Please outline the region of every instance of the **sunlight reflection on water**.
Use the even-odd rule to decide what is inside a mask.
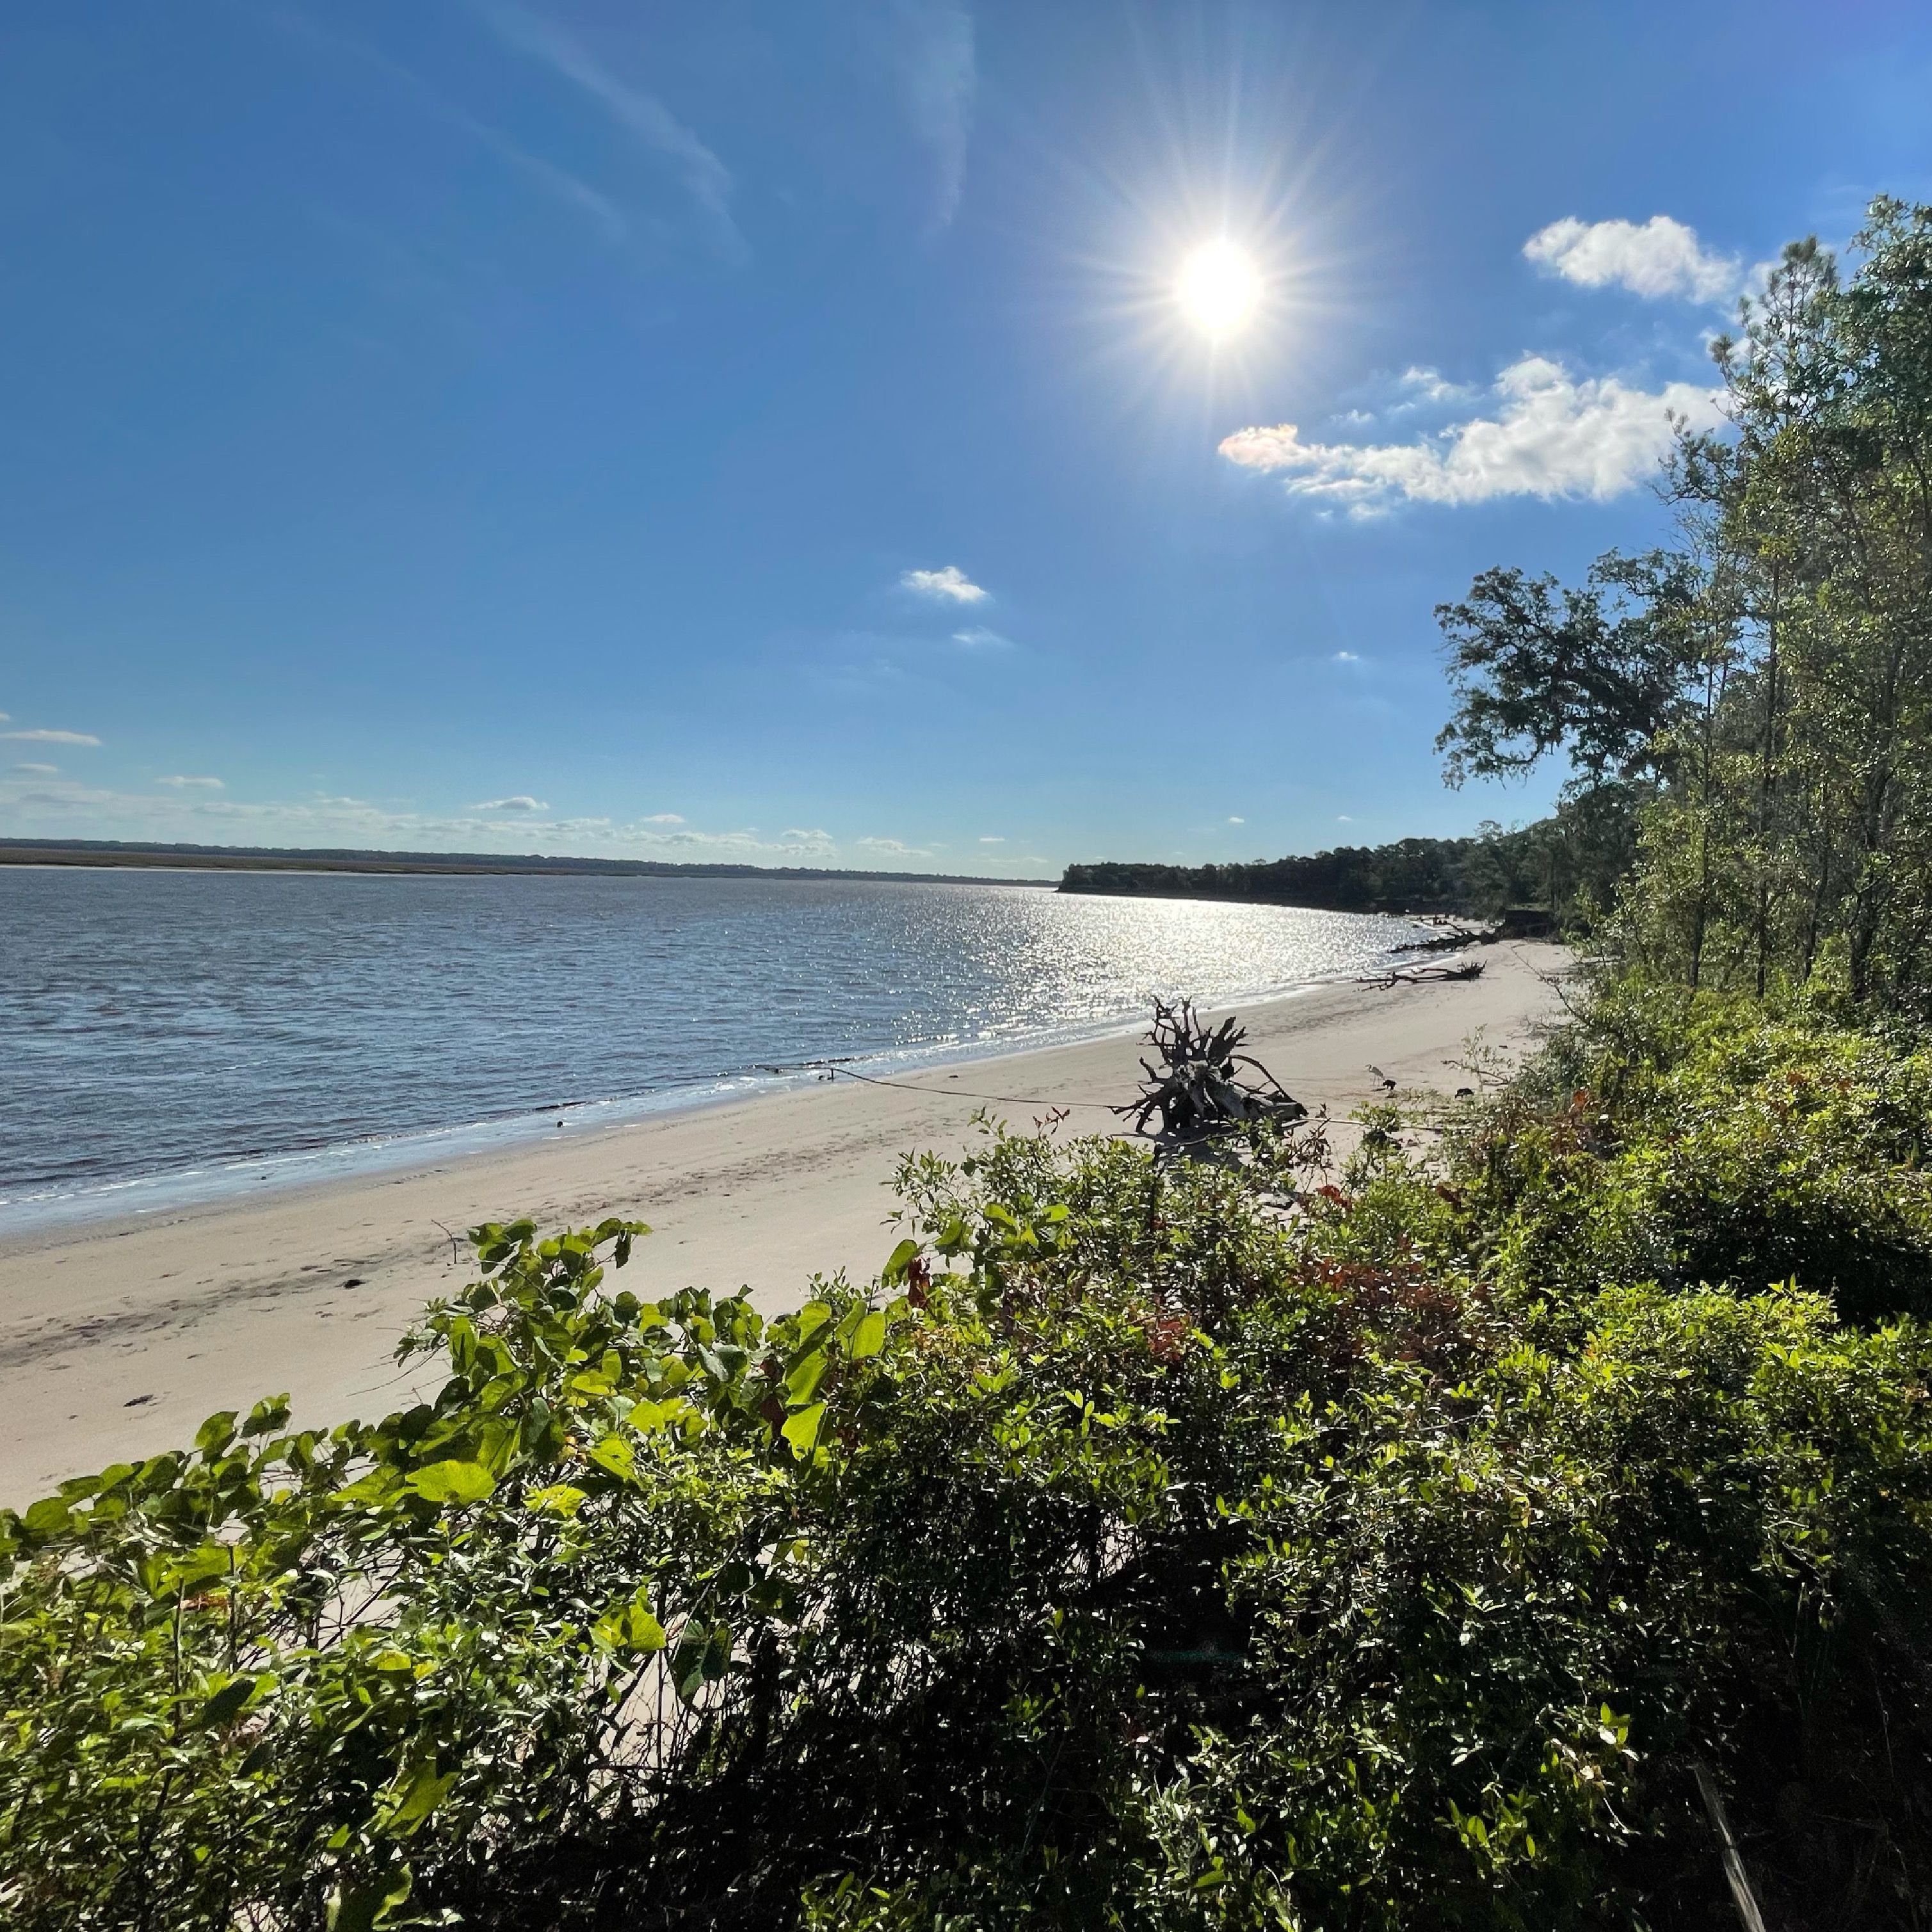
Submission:
[[[0,880],[0,1221],[44,1203],[152,1175],[370,1144],[483,1121],[523,1120],[569,1104],[712,1092],[766,1063],[856,1054],[920,1058],[1098,1031],[1134,1020],[1155,992],[1216,1005],[1365,968],[1413,933],[1403,922],[1270,907],[1074,897],[1027,888],[728,879],[412,877],[8,868]]]

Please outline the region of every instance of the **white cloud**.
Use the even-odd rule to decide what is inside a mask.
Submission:
[[[1397,386],[1408,400],[1397,406],[1412,408],[1419,405],[1468,400],[1474,392],[1466,386],[1448,381],[1433,367],[1411,366],[1398,378]]]
[[[961,200],[976,92],[976,65],[974,20],[969,10],[955,0],[896,0],[893,10],[908,116],[916,136],[930,150],[938,172],[933,226],[942,229],[952,221]]]
[[[672,825],[682,825],[687,822],[682,815],[674,812],[664,812],[647,815],[643,822],[652,824]]]
[[[60,767],[50,764],[22,762],[14,765],[12,768],[15,771],[40,776],[58,776]]]
[[[978,842],[982,844],[999,844],[1006,842],[1004,836],[999,835],[986,835],[980,836]]]
[[[1576,378],[1559,362],[1527,356],[1502,371],[1494,386],[1496,414],[1462,422],[1407,443],[1372,445],[1304,443],[1293,424],[1238,430],[1220,443],[1220,452],[1235,464],[1264,471],[1288,471],[1287,491],[1345,506],[1358,516],[1375,514],[1397,499],[1456,506],[1512,496],[1608,500],[1647,478],[1671,444],[1673,416],[1703,429],[1720,421],[1719,392],[1678,381],[1654,392],[1629,387],[1616,377]]]
[[[178,790],[185,789],[221,790],[224,788],[223,781],[218,777],[176,775],[160,777],[154,782],[158,784]]]
[[[536,812],[546,811],[549,808],[546,803],[526,794],[520,794],[480,802],[471,808],[474,811],[488,812]]]
[[[1358,654],[1346,650],[1337,650],[1334,655],[1334,662],[1352,664],[1358,663],[1362,661]]]
[[[671,164],[687,193],[704,216],[716,245],[725,254],[741,258],[748,250],[730,212],[733,176],[718,157],[656,97],[615,75],[565,29],[506,0],[486,0],[482,13],[500,39],[512,49],[547,66],[595,100],[614,122]]]
[[[244,801],[207,792],[126,793],[86,786],[61,777],[50,767],[0,774],[0,812],[10,833],[23,837],[92,837],[240,844],[323,845],[434,850],[494,850],[504,836],[503,821],[475,808],[446,815],[387,808],[368,800],[318,794],[294,800]],[[754,864],[792,864],[836,861],[838,847],[824,830],[794,828],[777,838],[760,837],[754,827],[711,832],[647,819],[622,824],[608,818],[519,815],[517,850],[588,856],[643,856],[684,861],[723,860]]]
[[[969,650],[1008,650],[1012,648],[1012,640],[998,632],[984,626],[975,626],[952,634],[952,641]]]
[[[903,572],[899,580],[902,587],[922,595],[964,604],[975,604],[986,599],[989,594],[984,588],[972,582],[956,566],[949,565],[936,570],[910,569]]]
[[[1739,260],[1704,250],[1694,229],[1660,214],[1640,225],[1620,218],[1588,224],[1575,217],[1564,217],[1540,230],[1524,244],[1523,253],[1531,261],[1574,283],[1593,289],[1616,285],[1647,299],[1676,296],[1700,302],[1727,301],[1738,293],[1742,279]]]
[[[10,714],[0,710],[0,723],[10,722]]]
[[[931,848],[914,846],[896,838],[868,837],[859,838],[854,843],[860,850],[879,856],[896,857],[931,856]]]
[[[0,733],[0,738],[13,741],[98,747],[103,742],[98,736],[88,734],[58,729],[35,728]]]
[[[1242,826],[1246,823],[1244,816],[1230,815],[1226,822],[1231,826]]]

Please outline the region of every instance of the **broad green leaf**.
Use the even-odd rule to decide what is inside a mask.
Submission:
[[[333,1500],[338,1504],[353,1506],[380,1505],[391,1500],[400,1490],[403,1479],[396,1470],[388,1468],[378,1468],[335,1492]]]
[[[235,1564],[235,1552],[229,1544],[206,1541],[176,1562],[173,1580],[178,1584],[184,1586],[231,1574]]]
[[[797,1459],[808,1459],[816,1446],[825,1409],[824,1403],[814,1403],[791,1414],[783,1426],[781,1432]]]
[[[196,1436],[194,1446],[197,1450],[210,1458],[219,1454],[234,1438],[237,1412],[230,1410],[212,1415],[202,1424]]]
[[[28,1535],[38,1539],[49,1538],[64,1533],[71,1525],[71,1513],[67,1504],[57,1496],[43,1498],[28,1507],[22,1521]]]
[[[689,1403],[680,1396],[658,1401],[646,1401],[638,1403],[627,1418],[632,1425],[641,1432],[651,1432],[682,1420],[684,1418],[694,1413]]]
[[[795,1404],[812,1400],[831,1364],[824,1348],[816,1348],[798,1362],[787,1376],[784,1385],[787,1402]]]
[[[244,1676],[238,1677],[206,1700],[195,1721],[202,1728],[218,1726],[231,1721],[248,1703],[256,1686],[254,1678]]]
[[[438,1776],[434,1758],[427,1758],[398,1779],[391,1788],[397,1798],[385,1822],[385,1828],[394,1835],[410,1835],[439,1808],[458,1779],[456,1771]]]
[[[532,1492],[525,1497],[525,1508],[532,1512],[567,1520],[575,1516],[586,1498],[586,1492],[568,1484],[560,1484]]]
[[[908,1274],[912,1263],[919,1258],[921,1246],[917,1240],[908,1238],[902,1240],[894,1249],[881,1271],[880,1280],[884,1285],[892,1286],[904,1280]]]
[[[253,1406],[239,1432],[244,1437],[254,1438],[270,1434],[285,1426],[290,1416],[290,1400],[286,1393],[264,1398]]]
[[[406,1479],[407,1487],[426,1500],[435,1503],[461,1505],[479,1502],[490,1495],[497,1480],[487,1468],[476,1462],[448,1460],[434,1463],[412,1472]]]
[[[884,1346],[887,1319],[883,1310],[868,1311],[856,1326],[846,1351],[851,1360],[860,1360],[877,1354]]]
[[[651,1609],[646,1592],[640,1590],[630,1603],[619,1605],[599,1618],[592,1629],[592,1638],[602,1648],[644,1654],[653,1653],[664,1648],[668,1638],[663,1627]]]
[[[634,1480],[636,1473],[634,1450],[627,1438],[614,1432],[604,1436],[586,1451],[589,1460],[626,1483]]]
[[[341,1887],[330,1896],[327,1910],[327,1932],[377,1932],[407,1900],[413,1882],[410,1869],[405,1865],[388,1874]]]

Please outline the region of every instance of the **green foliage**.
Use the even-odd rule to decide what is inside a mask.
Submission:
[[[1622,958],[1654,977],[1760,995],[1808,985],[1838,990],[1866,1011],[1932,1015],[1932,208],[1880,196],[1852,242],[1849,274],[1813,238],[1787,247],[1760,295],[1742,304],[1738,334],[1713,345],[1726,393],[1724,429],[1680,438],[1664,480],[1681,518],[1676,546],[1639,560],[1606,554],[1577,590],[1508,568],[1482,572],[1464,602],[1438,607],[1456,707],[1439,740],[1450,780],[1520,772],[1559,751],[1570,759],[1579,803],[1618,777],[1636,814],[1614,938]]]
[[[1791,1279],[1832,1296],[1840,1315],[1862,1322],[1902,1313],[1932,1318],[1932,1055],[1920,1041],[1840,1028],[1802,1008],[1774,1017],[1749,999],[1683,993],[1630,982],[1611,988],[1543,1070],[1540,1100],[1520,1089],[1457,1149],[1454,1180],[1462,1193],[1468,1235],[1502,1279],[1541,1291],[1586,1292],[1605,1281],[1722,1285],[1750,1293]]]
[[[1608,1002],[1603,1024],[1563,1051],[1619,1070],[1604,1144],[1584,1150],[1568,1099],[1515,1088],[1460,1125],[1446,1168],[1418,1167],[1387,1118],[1342,1175],[1284,1210],[1321,1148],[1260,1131],[1241,1164],[1153,1163],[1134,1147],[992,1134],[968,1162],[909,1159],[899,1177],[908,1232],[869,1297],[834,1286],[782,1321],[693,1292],[650,1304],[606,1280],[641,1228],[619,1222],[544,1241],[529,1222],[476,1231],[480,1278],[403,1345],[443,1352],[452,1373],[436,1402],[374,1424],[292,1433],[284,1402],[211,1420],[192,1450],[84,1478],[0,1526],[6,1590],[0,1639],[0,1912],[18,1927],[603,1926],[1512,1928],[1708,1923],[1724,1894],[1688,1766],[1715,1763],[1792,1924],[1844,1851],[1843,1817],[1874,1820],[1860,1922],[1916,1924],[1932,1894],[1915,1772],[1927,1753],[1932,1346],[1917,1325],[1841,1326],[1820,1297],[1544,1274],[1535,1220],[1580,1190],[1641,1194],[1655,1227],[1684,1206],[1630,1165],[1635,1122],[1718,1116],[1739,1092],[1771,1094],[1803,1034],[1716,1012],[1672,1033]],[[1926,1118],[1918,1063],[1886,1084],[1868,1041],[1841,1041],[1817,1128],[1903,1167]]]
[[[1690,556],[1660,550],[1636,559],[1612,552],[1598,560],[1582,590],[1565,590],[1551,577],[1529,579],[1518,568],[1492,568],[1480,574],[1463,602],[1438,605],[1436,615],[1448,642],[1448,677],[1457,707],[1437,740],[1449,781],[1520,775],[1559,748],[1568,753],[1582,784],[1591,789],[1655,772],[1671,727],[1684,716],[1708,661],[1711,626],[1702,576]]]
[[[1191,867],[1156,862],[1096,862],[1069,866],[1060,888],[1065,892],[1137,896],[1204,898],[1289,904],[1322,910],[1489,914],[1511,904],[1538,902],[1548,868],[1541,861],[1547,830],[1540,825],[1526,832],[1506,832],[1492,825],[1477,837],[1462,839],[1410,838],[1375,848],[1341,848],[1300,857]]]

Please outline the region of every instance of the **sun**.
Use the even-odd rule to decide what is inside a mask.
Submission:
[[[1184,262],[1178,285],[1178,299],[1184,313],[1196,327],[1211,338],[1222,338],[1238,333],[1252,320],[1261,303],[1262,279],[1252,259],[1238,246],[1222,238],[1199,246]]]

